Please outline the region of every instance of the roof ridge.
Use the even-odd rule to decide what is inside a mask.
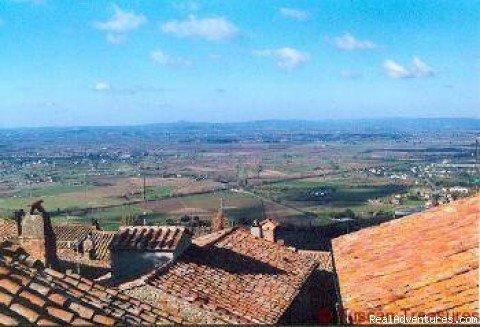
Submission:
[[[386,221],[379,224],[367,227],[353,233],[349,234],[342,235],[336,238],[343,238],[354,237],[351,235],[360,235],[363,233],[367,233],[373,229],[383,228],[390,226],[394,226],[397,224],[402,224],[407,222],[416,220],[420,217],[425,216],[432,216],[433,214],[441,212],[449,209],[460,208],[466,205],[477,202],[477,200],[480,205],[480,194],[460,199],[449,203],[441,204],[423,211],[399,218]]]
[[[211,246],[219,242],[229,235],[230,235],[235,231],[241,229],[237,226],[233,226],[235,227],[226,228],[216,232],[200,236],[192,240],[192,243],[197,246],[202,247],[206,247]]]

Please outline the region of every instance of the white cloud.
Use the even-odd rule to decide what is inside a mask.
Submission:
[[[112,44],[120,44],[124,42],[126,38],[124,34],[122,34],[108,33],[106,37],[108,42]]]
[[[434,72],[432,68],[427,65],[427,64],[417,57],[414,57],[412,61],[413,66],[413,70],[412,71],[415,76],[420,77],[429,77],[434,75]]]
[[[191,61],[178,57],[173,57],[161,50],[155,50],[150,54],[150,58],[154,63],[162,65],[183,66],[187,66],[191,65]]]
[[[98,29],[117,33],[121,33],[137,29],[140,26],[146,22],[145,16],[132,12],[124,11],[118,6],[114,4],[113,7],[114,13],[112,17],[108,20],[104,22],[97,22],[95,25]]]
[[[279,9],[279,12],[282,16],[300,21],[304,21],[305,20],[309,17],[309,13],[307,11],[291,8],[287,8],[283,7]]]
[[[408,78],[412,77],[411,73],[404,67],[392,60],[385,60],[383,64],[383,67],[386,74],[390,77],[398,79],[401,78]]]
[[[356,39],[353,35],[349,33],[345,33],[344,35],[337,37],[333,38],[331,41],[336,48],[343,50],[347,50],[368,49],[373,49],[377,47],[376,44],[369,40],[360,40]]]
[[[198,19],[193,15],[190,15],[186,20],[180,21],[169,21],[160,26],[163,33],[172,35],[183,38],[186,37],[201,38],[210,41],[219,41],[231,39],[238,34],[238,30],[236,26],[225,18],[221,17],[214,17]]]
[[[132,31],[138,28],[147,22],[147,20],[145,16],[141,14],[137,14],[133,12],[129,11],[122,10],[118,5],[113,4],[113,15],[107,21],[94,23],[94,25],[97,29],[108,32],[107,37],[108,42],[113,44],[117,44],[122,43],[125,39],[125,33]]]
[[[397,79],[410,78],[432,77],[436,72],[428,65],[417,57],[412,58],[412,68],[408,69],[396,62],[392,60],[385,60],[382,65],[385,72],[389,77]]]
[[[110,91],[111,89],[111,87],[109,83],[102,81],[100,81],[96,83],[93,88],[96,91],[101,91],[99,92],[106,91]]]
[[[275,59],[279,67],[283,69],[288,69],[288,70],[296,68],[305,63],[309,60],[309,54],[300,51],[293,48],[285,47],[284,48],[272,49],[258,50],[253,52],[254,55],[265,57],[269,57]]]

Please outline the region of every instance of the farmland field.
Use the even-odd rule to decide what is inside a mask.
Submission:
[[[294,224],[317,224],[322,226],[335,223],[332,218],[346,215],[365,220],[378,216],[391,217],[396,209],[418,207],[426,202],[418,195],[457,185],[474,189],[470,183],[477,174],[473,160],[474,146],[471,140],[477,130],[439,134],[434,130],[382,130],[381,126],[351,131],[349,126],[340,133],[323,124],[321,129],[311,126],[253,129],[245,126],[231,130],[232,126],[213,127],[187,124],[192,130],[179,126],[98,129],[93,128],[87,132],[76,129],[38,130],[33,138],[28,130],[3,135],[6,140],[11,134],[16,142],[4,143],[0,160],[0,216],[12,217],[14,212],[41,198],[55,221],[88,221],[92,218],[98,219],[105,228],[114,229],[124,223],[176,224],[193,217],[203,224],[208,225],[211,217],[216,213],[223,198],[225,213],[233,224],[245,224],[268,217]],[[460,164],[461,168],[449,169],[437,168],[445,164]]]

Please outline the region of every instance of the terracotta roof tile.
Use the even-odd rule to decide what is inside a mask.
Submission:
[[[0,321],[2,325],[8,326],[12,326],[19,325],[20,323],[20,321],[6,314],[2,313],[2,309],[0,306]]]
[[[159,308],[155,308],[116,290],[110,290],[75,274],[64,274],[52,269],[44,269],[39,262],[32,265],[26,265],[27,257],[22,250],[4,242],[0,244],[0,266],[1,270],[0,291],[0,324],[14,325],[32,323],[38,325],[63,325],[67,324],[78,325],[91,325],[134,324],[163,324],[178,321],[174,318],[170,319],[168,314]]]
[[[10,307],[9,306],[10,310],[14,312],[28,320],[29,322],[33,323],[38,319],[39,315],[39,313],[33,309],[18,303],[13,303]]]
[[[166,294],[183,301],[193,308],[214,314],[221,320],[232,323],[274,323],[278,321],[294,299],[307,279],[316,267],[314,260],[298,254],[283,246],[257,238],[244,229],[230,229],[228,233],[216,233],[216,240],[194,244],[181,256],[168,267],[164,267],[153,273],[140,284],[123,285],[130,289],[125,292],[151,303],[158,303],[160,294]],[[188,314],[182,312],[182,307],[169,308],[188,320]],[[208,244],[201,247],[197,244]]]
[[[64,322],[68,323],[72,320],[74,316],[74,312],[64,310],[52,305],[46,307],[46,310],[49,316],[55,317],[63,321]]]
[[[475,196],[419,213],[356,232],[333,240],[333,250],[344,308],[354,311],[364,311],[371,309],[394,312],[403,312],[402,309],[421,312],[458,311],[460,307],[465,311],[474,312],[478,310],[479,225],[480,211],[480,196]]]
[[[33,293],[26,290],[22,291],[20,294],[21,298],[22,297],[27,301],[37,306],[42,307],[45,305],[46,301],[39,296],[33,294]]]
[[[176,249],[180,241],[188,232],[185,228],[181,227],[149,226],[129,226],[127,227],[122,227],[113,239],[111,247],[116,250],[133,250],[152,251],[161,250],[172,251]]]
[[[60,324],[56,323],[49,319],[44,318],[40,318],[36,323],[36,325],[41,326],[61,326]]]

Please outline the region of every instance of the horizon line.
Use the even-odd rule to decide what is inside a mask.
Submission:
[[[132,127],[136,127],[160,125],[193,124],[209,124],[224,125],[235,124],[256,123],[279,122],[301,122],[305,123],[336,122],[372,121],[399,120],[475,120],[480,120],[480,117],[470,117],[466,116],[454,117],[447,117],[443,116],[435,117],[421,117],[399,116],[393,117],[381,117],[359,118],[334,118],[312,119],[298,119],[294,118],[290,119],[259,119],[230,121],[225,121],[183,120],[172,121],[168,122],[136,123],[114,124],[110,125],[104,124],[80,125],[46,125],[30,126],[26,125],[10,126],[0,126],[0,130],[23,129],[36,129],[51,128],[55,129],[72,128],[111,128]]]

